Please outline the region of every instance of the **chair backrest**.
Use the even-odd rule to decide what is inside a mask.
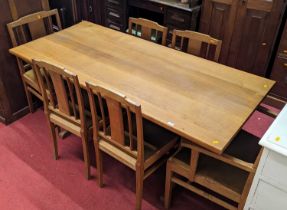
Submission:
[[[81,124],[82,129],[86,130],[86,125],[84,111],[84,106],[83,99],[79,82],[77,75],[76,75],[61,67],[45,62],[46,61],[33,60],[33,69],[35,70],[42,92],[45,110],[48,114],[52,112],[60,116],[73,123]]]
[[[132,35],[143,38],[143,39],[157,43],[161,43],[162,45],[166,45],[167,29],[166,27],[162,26],[157,23],[156,22],[141,18],[134,18],[130,17],[129,20],[129,33]]]
[[[222,41],[211,37],[211,36],[204,34],[192,31],[188,31],[174,30],[173,33],[172,44],[172,48],[181,50],[182,51],[201,57],[218,62],[221,50]]]
[[[57,8],[53,10],[47,11],[42,11],[25,16],[15,21],[8,24],[7,23],[8,30],[13,46],[15,47],[28,42],[44,36],[52,33],[56,30],[61,30],[62,28]],[[53,21],[53,17],[54,19],[56,25],[54,25]]]
[[[94,139],[98,140],[99,136],[108,142],[135,158],[137,158],[137,161],[143,161],[144,153],[143,127],[141,107],[140,105],[130,100],[120,93],[103,87],[94,85],[88,82],[86,84],[89,97],[90,104],[93,121],[93,129]],[[100,108],[100,113],[97,112],[96,104],[95,100],[97,100],[99,104]],[[100,120],[97,116],[101,116],[102,123],[100,127]],[[107,113],[105,113],[105,104],[107,107]],[[109,127],[106,126],[109,124]],[[127,119],[126,121],[123,119]]]

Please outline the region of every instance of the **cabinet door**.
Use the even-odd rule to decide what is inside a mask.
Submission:
[[[102,11],[101,4],[101,0],[77,0],[77,7],[78,15],[80,20],[86,20],[100,24],[102,23],[101,16],[102,18]]]
[[[236,20],[228,57],[227,65],[243,70],[262,76],[265,76],[271,53],[277,30],[281,20],[281,16],[284,10],[285,5],[285,1],[281,0],[240,0],[239,2]]]
[[[93,8],[94,22],[98,24],[103,24],[103,18],[104,14],[103,1],[101,0],[93,0],[93,4],[92,6]]]
[[[218,39],[223,40],[221,53],[220,57],[219,62],[226,63],[230,43],[237,9],[238,0],[203,0],[203,9],[201,17],[200,28],[200,32],[211,35],[213,37]]]

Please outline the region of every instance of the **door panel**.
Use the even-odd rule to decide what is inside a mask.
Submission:
[[[267,12],[255,10],[248,9],[245,14],[240,25],[238,25],[238,29],[233,38],[233,42],[231,46],[229,59],[228,61],[228,65],[244,70],[251,71],[255,68],[257,59],[257,52],[266,48],[267,43],[264,42],[264,31],[265,33],[267,23],[269,19],[269,15]],[[270,45],[268,42],[268,46]],[[232,52],[235,51],[235,53]]]
[[[270,56],[271,51],[277,30],[280,22],[281,16],[285,3],[281,0],[241,0],[239,5],[233,34],[228,57],[227,65],[243,70],[259,75],[265,76]]]
[[[258,10],[267,12],[271,12],[273,4],[273,0],[245,0],[245,4],[247,1],[247,8],[250,9]]]
[[[203,0],[203,9],[201,17],[200,32],[211,35],[213,37],[219,39],[223,41],[220,59],[218,60],[222,63],[225,63],[227,58],[229,45],[230,42],[235,18],[237,5],[237,0]]]

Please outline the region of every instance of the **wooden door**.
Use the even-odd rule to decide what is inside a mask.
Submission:
[[[265,76],[271,53],[276,36],[277,30],[280,24],[285,5],[285,0],[239,0],[238,9],[234,26],[234,30],[226,64],[230,66],[256,74],[261,76]]]
[[[219,62],[226,63],[230,43],[236,15],[238,0],[203,0],[203,10],[201,16],[200,28],[200,32],[210,35],[215,38],[223,41],[221,53],[220,57]]]

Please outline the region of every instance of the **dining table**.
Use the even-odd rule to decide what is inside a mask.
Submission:
[[[30,64],[33,59],[43,60],[65,68],[78,76],[81,86],[85,88],[86,81],[116,90],[132,100],[141,104],[142,112],[144,118],[177,134],[183,138],[197,145],[217,154],[222,154],[245,123],[267,95],[275,83],[274,81],[214,62],[154,43],[86,21],[82,22],[63,30],[8,50],[14,55]]]

